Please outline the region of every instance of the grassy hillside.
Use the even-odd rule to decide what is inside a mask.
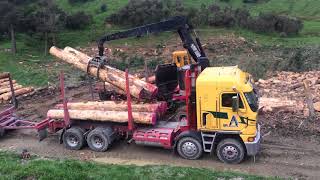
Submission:
[[[224,172],[214,171],[207,169],[184,167],[156,166],[145,166],[123,165],[105,165],[87,161],[85,162],[74,160],[65,160],[43,159],[34,157],[30,160],[23,160],[17,155],[0,151],[0,179],[124,179],[184,179],[240,179],[279,179],[281,178],[264,177],[232,172]]]
[[[288,37],[281,37],[277,34],[259,34],[248,30],[232,28],[232,29],[209,27],[196,27],[200,35],[204,42],[210,37],[223,35],[234,34],[241,36],[252,42],[256,42],[262,46],[293,47],[315,46],[320,44],[320,13],[319,9],[320,5],[320,0],[271,0],[263,2],[251,4],[245,3],[241,0],[231,0],[227,3],[220,0],[183,0],[182,2],[189,7],[199,7],[203,4],[208,5],[214,1],[218,4],[224,6],[230,5],[235,8],[242,7],[248,8],[252,15],[257,15],[262,12],[273,12],[279,14],[284,14],[301,18],[304,20],[304,27],[302,31],[298,36]],[[43,42],[34,40],[23,34],[17,36],[18,42],[18,56],[13,56],[5,50],[10,48],[9,39],[0,41],[0,71],[9,71],[13,73],[14,77],[22,83],[34,85],[38,86],[47,84],[58,69],[54,64],[49,56],[43,57]],[[103,34],[118,31],[127,27],[107,26],[104,23],[105,18],[127,4],[129,0],[90,0],[84,3],[69,4],[68,0],[56,0],[58,6],[70,14],[81,11],[91,14],[93,18],[93,23],[89,26],[82,30],[65,30],[57,35],[57,45],[62,47],[67,45],[77,47],[81,46],[83,47],[88,46],[93,43]],[[172,34],[168,33],[163,33],[159,35],[147,38],[123,40],[112,42],[114,44],[123,44],[132,45],[148,43],[155,46],[172,38]],[[107,8],[106,12],[102,12],[100,8],[102,4],[106,4]]]

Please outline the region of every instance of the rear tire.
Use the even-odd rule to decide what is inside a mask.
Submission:
[[[105,130],[102,128],[95,128],[88,134],[87,139],[87,143],[88,145],[93,151],[102,152],[106,151],[109,147],[109,141],[108,137],[104,134],[103,130]]]
[[[203,153],[203,148],[201,144],[196,138],[190,137],[185,137],[181,139],[178,142],[177,146],[177,150],[180,156],[186,159],[193,160],[197,159],[201,157]]]
[[[237,164],[241,162],[244,159],[245,155],[245,151],[243,146],[239,141],[235,139],[228,138],[223,140],[218,144],[216,152],[218,157],[222,162],[232,164]]]
[[[0,127],[0,137],[4,136],[5,133],[5,129]]]
[[[78,127],[71,127],[71,128],[66,130],[63,135],[63,143],[66,148],[72,150],[78,150],[82,148],[85,142],[84,134],[84,130],[82,128]]]

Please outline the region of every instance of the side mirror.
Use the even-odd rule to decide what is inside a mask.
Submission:
[[[239,109],[239,100],[238,96],[233,96],[232,99],[232,108],[233,112],[237,112]]]

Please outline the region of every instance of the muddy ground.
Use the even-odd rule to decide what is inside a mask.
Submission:
[[[308,129],[313,125],[319,126],[314,123],[305,122],[306,125],[299,128],[295,125],[300,123],[283,124],[280,119],[276,125],[269,122],[270,118],[281,118],[279,115],[274,117],[266,114],[260,116],[260,122],[263,127],[264,140],[263,140],[261,153],[254,158],[250,158],[238,165],[229,165],[219,162],[215,156],[206,154],[199,160],[192,161],[183,159],[173,152],[159,148],[144,147],[133,144],[128,144],[124,141],[115,143],[109,151],[104,153],[92,152],[86,147],[79,151],[66,150],[59,142],[59,134],[53,134],[41,142],[39,142],[34,131],[28,130],[14,131],[7,133],[4,137],[0,138],[0,150],[21,151],[25,149],[34,154],[44,157],[63,158],[74,158],[84,160],[92,160],[105,163],[145,165],[152,165],[159,164],[163,165],[182,166],[201,167],[220,170],[229,170],[269,176],[293,177],[297,179],[319,179],[320,175],[320,147],[319,134]],[[44,118],[48,109],[60,102],[59,93],[53,89],[47,89],[31,97],[20,99],[20,105],[17,113],[21,116],[28,119],[39,121]],[[67,95],[70,101],[77,101],[91,98],[87,83],[82,83],[79,87],[67,88]],[[98,98],[96,94],[94,98]],[[304,134],[301,132],[309,132]]]

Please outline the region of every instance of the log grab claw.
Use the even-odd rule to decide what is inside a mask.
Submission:
[[[93,58],[88,61],[87,68],[87,74],[91,74],[89,72],[89,68],[92,67],[96,67],[97,69],[97,78],[100,79],[99,74],[100,69],[103,69],[106,64],[107,64],[106,57],[104,56],[97,56]]]

